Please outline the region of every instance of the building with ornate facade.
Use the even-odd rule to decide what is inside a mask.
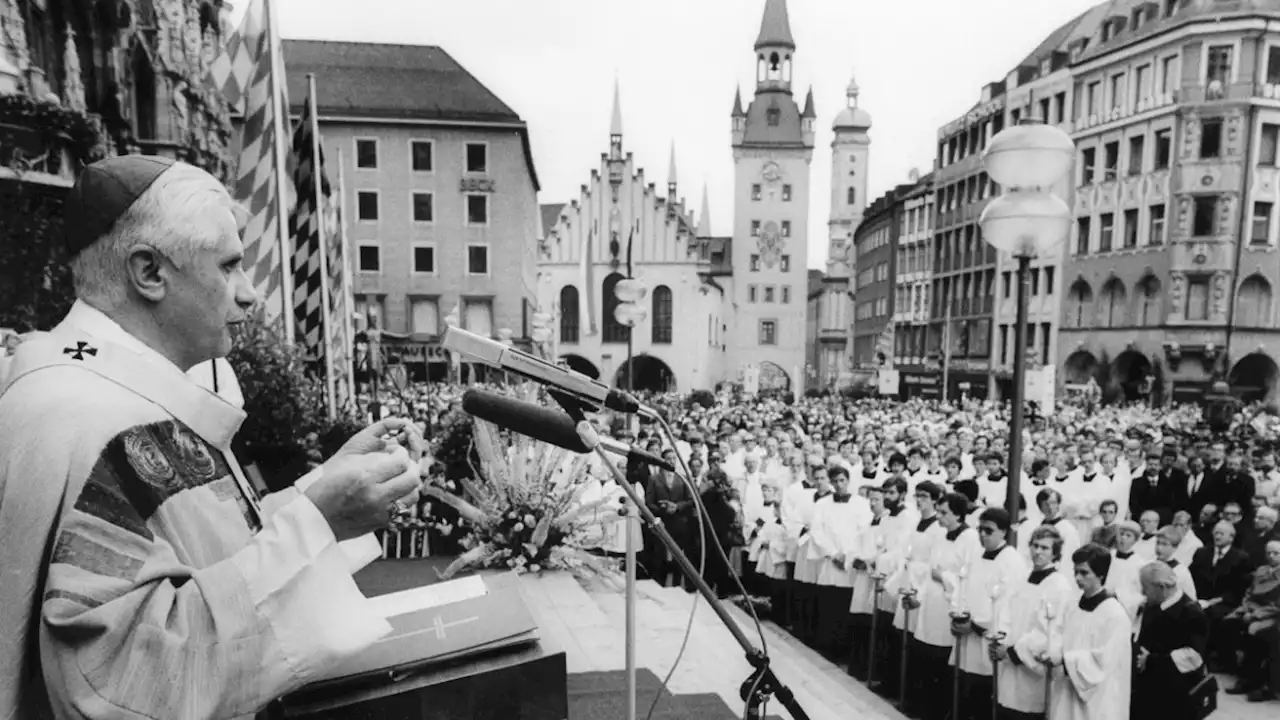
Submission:
[[[913,185],[900,198],[901,205],[894,272],[894,299],[892,303],[892,321],[894,325],[894,351],[893,364],[900,372],[919,373],[927,369],[927,337],[932,280],[934,203],[933,175],[921,177],[912,172]]]
[[[1277,209],[1280,197],[1280,39],[1280,1],[1258,0],[1246,3],[1124,2],[1095,7],[1089,25],[1069,46],[1074,95],[1073,136],[1078,148],[1075,202],[1076,227],[1069,241],[1063,281],[1067,290],[1057,356],[1068,384],[1099,377],[1129,399],[1144,397],[1154,387],[1175,400],[1199,400],[1214,379],[1228,379],[1234,393],[1250,398],[1274,395],[1280,346],[1275,287],[1279,272]]]
[[[541,230],[537,194],[539,187],[526,125],[519,115],[440,47],[302,40],[283,41],[293,114],[297,117],[307,99],[307,74],[314,74],[319,124],[331,181],[342,167],[347,245],[351,251],[356,307],[391,341],[400,341],[415,372],[425,367],[431,375],[444,376],[447,359],[437,341],[449,323],[528,348],[537,300],[537,258]]]
[[[898,227],[897,219],[901,209],[898,203],[899,188],[894,188],[874,200],[866,209],[864,219],[854,232],[852,269],[854,276],[851,286],[854,310],[850,364],[853,373],[873,373],[893,358],[878,356],[878,345],[880,338],[892,320],[895,282]]]
[[[628,352],[634,359],[634,387],[706,389],[753,374],[761,389],[786,390],[803,388],[807,347],[807,256],[809,180],[816,117],[811,90],[802,109],[792,94],[792,68],[796,45],[791,32],[785,0],[766,0],[760,32],[754,45],[756,92],[745,108],[739,91],[731,113],[731,144],[735,164],[734,225],[730,237],[713,237],[705,204],[696,224],[680,198],[673,173],[664,199],[623,149],[622,114],[616,99],[608,152],[574,201],[563,207],[548,235],[539,265],[541,304],[559,314],[558,353],[573,366],[613,383],[625,380]],[[632,274],[648,286],[648,316],[632,330],[615,320],[617,282],[626,276],[629,257]]]

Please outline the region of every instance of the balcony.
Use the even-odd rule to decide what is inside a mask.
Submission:
[[[71,110],[53,102],[39,101],[24,95],[11,95],[0,98],[0,178],[11,178],[50,186],[71,187],[81,166],[105,156],[106,151],[105,135],[98,117]]]

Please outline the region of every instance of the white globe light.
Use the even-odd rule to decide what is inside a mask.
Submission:
[[[533,314],[531,318],[532,324],[534,328],[544,328],[549,327],[553,319],[551,315],[547,313],[539,312]]]
[[[619,304],[615,309],[614,316],[617,321],[629,327],[635,327],[644,321],[647,316],[647,310],[642,306],[627,302]]]
[[[550,338],[552,333],[550,329],[545,327],[541,327],[539,328],[535,328],[532,333],[532,338],[534,342],[541,343],[547,342]]]
[[[460,319],[456,310],[451,312],[444,318],[445,322],[448,327],[458,327]]]
[[[994,181],[1007,188],[1014,189],[1048,188],[1069,174],[1076,149],[1069,135],[1056,127],[1039,123],[1030,123],[1007,128],[993,137],[984,154],[983,161],[986,172]]]
[[[1017,257],[1035,257],[1045,253],[1066,237],[1072,220],[1070,208],[1058,197],[1046,192],[1010,191],[992,201],[984,210],[979,220],[985,241],[999,250]]]
[[[641,280],[634,278],[627,278],[619,281],[615,287],[615,297],[624,303],[639,303],[645,298],[648,288]]]

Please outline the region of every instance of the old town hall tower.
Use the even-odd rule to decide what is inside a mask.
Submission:
[[[735,196],[732,258],[734,311],[727,355],[729,375],[746,370],[748,362],[758,367],[761,389],[787,387],[798,393],[803,390],[806,336],[807,258],[810,175],[816,115],[810,88],[802,111],[793,97],[793,61],[796,49],[789,22],[786,0],[766,0],[760,31],[755,43],[755,94],[744,111],[740,91],[736,94],[732,114],[732,145],[735,168]]]

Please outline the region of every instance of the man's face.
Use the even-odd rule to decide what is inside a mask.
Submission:
[[[1100,507],[1100,514],[1105,524],[1109,525],[1114,522],[1117,514],[1117,507],[1111,503]]]
[[[1169,539],[1159,536],[1156,541],[1156,555],[1157,559],[1163,562],[1168,562],[1172,557],[1176,548]]]
[[[1204,461],[1199,457],[1193,457],[1188,464],[1191,474],[1199,474],[1203,472],[1205,467]]]
[[[1137,535],[1129,531],[1122,531],[1116,534],[1116,541],[1119,551],[1124,552],[1131,552],[1138,539]]]
[[[986,462],[987,471],[989,475],[996,476],[1000,475],[1002,470],[1000,462],[996,459],[990,457]]]
[[[1227,503],[1222,512],[1222,519],[1233,524],[1239,523],[1243,516],[1240,506],[1235,503]]]
[[[1155,533],[1159,527],[1159,517],[1158,513],[1151,511],[1146,511],[1141,516],[1139,522],[1144,533]]]
[[[1225,461],[1226,449],[1224,445],[1220,443],[1213,443],[1209,449],[1209,458],[1212,464],[1217,465]]]
[[[1053,542],[1048,539],[1041,539],[1034,542],[1030,545],[1030,552],[1032,561],[1035,568],[1044,568],[1053,564]]]
[[[256,300],[252,285],[242,266],[243,250],[235,217],[229,202],[211,204],[184,225],[193,233],[209,233],[213,240],[193,252],[189,261],[179,264],[167,257],[161,264],[167,280],[163,298],[155,310],[167,333],[180,342],[181,361],[189,367],[212,359],[226,356],[232,350],[233,330],[244,320],[246,311]]]
[[[1268,514],[1257,514],[1254,519],[1254,525],[1259,534],[1265,535],[1273,530],[1277,521]]]
[[[1234,539],[1234,534],[1226,524],[1220,523],[1214,527],[1212,535],[1215,546],[1221,548],[1229,546]]]
[[[1266,453],[1259,460],[1259,466],[1263,471],[1270,472],[1276,468],[1276,460],[1275,455],[1271,453]]]
[[[1079,589],[1087,596],[1091,596],[1097,592],[1101,587],[1103,582],[1094,572],[1087,563],[1079,563],[1074,566],[1074,578]]]
[[[899,502],[901,498],[899,491],[895,486],[884,491],[885,502],[888,507],[896,506]]]
[[[978,528],[979,535],[985,550],[995,550],[1002,546],[1005,542],[1005,533],[990,522],[981,522]]]

